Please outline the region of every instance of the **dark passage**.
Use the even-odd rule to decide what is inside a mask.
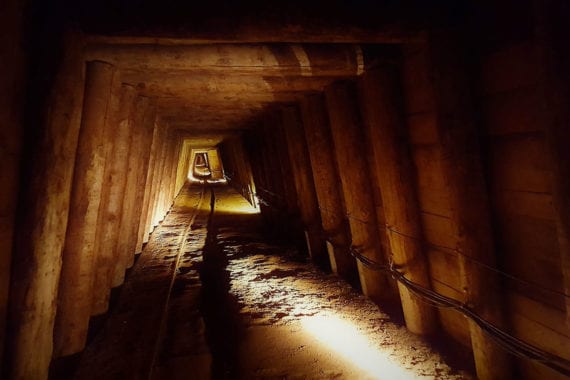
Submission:
[[[271,379],[283,378],[332,379],[338,378],[381,379],[414,379],[422,376],[446,379],[470,379],[470,375],[452,369],[419,338],[411,334],[340,278],[320,272],[291,242],[278,241],[265,235],[261,215],[229,186],[204,187],[188,185],[177,198],[173,208],[164,221],[154,232],[121,291],[118,303],[111,312],[105,325],[83,354],[77,372],[67,374],[68,378],[85,379]]]

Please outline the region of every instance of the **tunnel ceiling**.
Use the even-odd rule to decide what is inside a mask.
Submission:
[[[100,60],[112,63],[120,69],[123,82],[136,86],[140,94],[156,98],[159,116],[171,128],[189,133],[189,138],[198,139],[207,145],[216,144],[234,132],[250,128],[264,111],[272,105],[297,102],[303,94],[322,91],[325,86],[337,80],[360,75],[370,63],[370,47],[421,39],[422,20],[431,16],[416,6],[408,9],[400,4],[395,7],[391,1],[359,2],[358,6],[337,1],[326,5],[302,3],[237,5],[232,3],[191,5],[177,4],[176,10],[168,5],[150,10],[144,7],[144,1],[133,8],[132,1],[122,0],[111,13],[103,6],[83,4],[72,9],[80,20],[87,38],[87,60]]]
[[[359,44],[188,44],[171,45],[149,44],[119,45],[106,44],[90,46],[88,60],[102,60],[112,63],[120,69],[122,81],[136,86],[142,95],[156,98],[160,116],[173,128],[192,131],[219,132],[245,128],[260,111],[272,104],[296,102],[304,93],[324,90],[324,86],[335,80],[358,75],[364,71],[364,54]]]

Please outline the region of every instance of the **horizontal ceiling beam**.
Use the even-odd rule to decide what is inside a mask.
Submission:
[[[87,46],[87,59],[109,62],[122,69],[152,72],[160,69],[170,73],[174,71],[194,72],[202,75],[226,73],[237,75],[265,75],[269,76],[286,75],[313,76],[352,76],[360,74],[364,68],[364,60],[362,50],[359,45],[350,44],[332,45],[292,44],[233,44],[169,46],[161,45],[113,45],[100,44]]]

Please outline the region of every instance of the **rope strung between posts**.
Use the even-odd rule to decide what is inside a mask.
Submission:
[[[510,280],[515,281],[527,287],[534,288],[559,296],[570,298],[570,295],[560,291],[545,287],[534,282],[522,279],[511,274],[489,265],[465,254],[457,248],[452,248],[429,242],[424,239],[408,235],[398,231],[386,224],[384,227],[387,231],[417,242],[423,245],[423,246],[435,249],[451,257],[455,254],[459,255],[468,260],[478,265],[496,273]],[[347,218],[358,222],[362,224],[375,225],[375,224],[358,218],[348,213],[342,214]],[[258,189],[277,198],[283,198],[278,194],[274,193],[266,189]],[[336,210],[331,210],[321,206],[319,206],[319,210],[329,213],[336,213]],[[265,206],[270,206],[271,202],[267,201],[264,197],[259,198],[263,200]]]
[[[510,280],[515,281],[529,288],[535,288],[559,296],[566,298],[570,298],[570,295],[560,291],[545,287],[537,283],[519,278],[509,273],[487,264],[465,254],[457,248],[452,248],[429,242],[424,239],[408,235],[394,229],[386,224],[384,226],[387,231],[417,242],[426,247],[435,249],[451,257],[455,257],[454,253],[486,269],[494,272]],[[374,224],[356,217],[346,212],[344,216],[349,219],[354,220],[360,223],[370,225]],[[257,189],[279,198],[283,198],[281,196],[265,189]],[[265,206],[271,206],[271,203],[264,198],[257,196]],[[320,206],[319,205],[319,210],[330,213],[337,212]],[[326,238],[329,240],[327,235]]]
[[[419,243],[426,247],[433,248],[449,256],[454,257],[453,254],[456,254],[474,263],[509,279],[520,283],[528,287],[532,287],[560,296],[570,299],[570,295],[560,291],[545,287],[539,284],[526,280],[520,278],[489,265],[465,254],[459,248],[452,248],[436,244],[429,242],[425,239],[408,235],[394,229],[385,223],[384,228],[389,232]],[[353,216],[348,213],[343,215],[349,219],[354,220],[360,223],[370,225],[375,224],[360,219]],[[320,210],[329,213],[336,212],[323,207],[319,207]]]
[[[466,255],[458,249],[444,246],[429,242],[424,239],[408,235],[394,229],[387,224],[383,226],[388,232],[416,241],[426,247],[437,249],[443,253],[453,257],[453,254],[457,254],[470,261],[485,268],[503,276],[511,280],[516,281],[528,287],[534,287],[553,294],[564,297],[569,298],[570,295],[560,291],[548,288],[536,283],[522,279],[480,261],[472,257]],[[347,218],[358,222],[362,224],[372,225],[374,224],[356,217],[348,213],[342,214]],[[263,188],[258,188],[259,191],[269,194],[277,198],[282,198],[280,195]],[[265,206],[271,206],[271,202],[262,196],[255,194]],[[331,210],[321,206],[319,206],[319,210],[329,213],[336,213],[336,210]]]
[[[565,375],[570,376],[570,361],[534,346],[519,339],[497,327],[483,318],[468,306],[454,299],[447,297],[422,286],[406,278],[404,274],[395,269],[393,261],[388,265],[378,263],[366,257],[355,247],[351,247],[350,250],[351,255],[361,262],[364,266],[375,271],[383,271],[388,273],[396,280],[402,284],[413,294],[419,299],[437,307],[451,308],[459,312],[474,322],[506,351],[522,358],[538,361],[552,369]]]
[[[370,270],[386,272],[403,285],[419,300],[435,307],[453,309],[460,313],[474,322],[500,346],[508,352],[518,357],[538,361],[552,369],[570,377],[570,361],[541,349],[523,341],[497,327],[483,318],[467,305],[459,301],[436,292],[410,280],[401,272],[397,270],[391,258],[388,265],[378,263],[362,254],[358,248],[351,246],[349,250],[350,254]],[[485,268],[505,277],[519,282],[528,286],[532,286],[561,296],[569,297],[566,293],[543,287],[539,285],[516,277],[466,255],[459,250],[430,243],[421,238],[415,237],[399,232],[388,225],[384,225],[387,231],[417,242],[426,246],[436,248],[446,254],[455,253]],[[360,219],[346,213],[346,218],[365,224],[371,225],[375,224]],[[282,197],[266,189],[257,189],[278,199]],[[319,207],[322,212],[338,212]],[[265,204],[270,206],[270,201]],[[330,236],[325,238],[330,241]],[[390,252],[392,258],[394,253]]]

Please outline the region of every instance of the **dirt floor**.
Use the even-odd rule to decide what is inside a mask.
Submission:
[[[82,379],[210,379],[472,379],[469,373],[452,369],[423,341],[392,320],[375,305],[336,277],[319,271],[290,243],[266,236],[262,216],[231,188],[219,186],[211,189],[185,188],[176,201],[172,211],[155,231],[128,278],[116,305],[111,311],[105,325],[83,354],[75,378]]]

